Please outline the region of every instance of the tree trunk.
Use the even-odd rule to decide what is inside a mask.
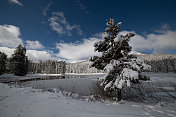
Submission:
[[[118,101],[121,101],[122,97],[121,93],[121,89],[118,89]]]

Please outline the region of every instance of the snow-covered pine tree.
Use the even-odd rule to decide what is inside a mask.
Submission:
[[[12,71],[15,75],[22,76],[26,75],[28,71],[28,59],[26,55],[25,56],[26,52],[26,48],[24,47],[22,47],[21,43],[20,46],[19,44],[17,48],[16,46],[16,50],[15,50],[13,55],[12,56],[10,60],[10,63]]]
[[[121,89],[124,87],[130,87],[132,83],[139,83],[139,80],[146,80],[150,79],[146,77],[141,74],[142,69],[143,70],[150,70],[150,66],[146,64],[141,60],[137,59],[138,58],[134,55],[130,54],[130,52],[132,48],[129,44],[128,41],[129,43],[130,38],[135,36],[135,34],[131,33],[129,33],[125,35],[118,35],[122,23],[120,22],[116,24],[115,20],[113,19],[109,19],[106,24],[107,26],[104,33],[102,34],[104,39],[103,41],[100,41],[94,44],[95,50],[102,53],[102,56],[100,57],[97,56],[91,57],[90,61],[92,61],[92,67],[96,67],[98,69],[104,69],[108,72],[107,73],[101,80],[101,84],[99,85],[103,86],[105,91],[112,91],[117,90],[118,94],[118,101],[122,100],[121,99]]]
[[[1,76],[4,72],[5,74],[6,68],[7,55],[5,53],[1,52],[0,53],[0,74]]]

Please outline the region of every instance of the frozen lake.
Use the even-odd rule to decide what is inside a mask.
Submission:
[[[60,89],[64,89],[64,90],[69,92],[78,93],[80,95],[90,95],[92,92],[92,86],[97,80],[99,78],[105,75],[105,74],[92,74],[87,75],[83,74],[82,75],[74,74],[72,75],[68,74],[70,75],[65,75],[57,76],[59,75],[49,76],[39,76],[28,78],[24,78],[18,79],[17,84],[21,86],[27,87],[31,87],[37,89],[41,89],[45,90],[55,88]],[[13,81],[12,84],[16,83],[16,81],[12,80]],[[9,82],[8,79],[7,81]],[[5,80],[4,81],[5,83]]]
[[[18,83],[21,86],[27,87],[31,87],[37,89],[41,89],[45,90],[54,88],[61,89],[65,91],[76,93],[80,95],[90,95],[94,92],[92,92],[92,87],[98,79],[99,78],[104,76],[105,74],[92,74],[87,75],[83,74],[84,75],[74,74],[66,74],[68,75],[57,76],[59,75],[54,75],[50,76],[46,75],[38,76],[29,77],[23,76],[26,78],[21,78],[19,83],[19,80]],[[163,90],[170,92],[171,95],[176,96],[176,85],[175,87],[176,81],[176,73],[145,73],[146,75],[150,77],[151,80],[146,83],[148,86],[146,87],[153,88],[158,92],[163,92]]]

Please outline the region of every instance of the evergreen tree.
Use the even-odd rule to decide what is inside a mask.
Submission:
[[[131,33],[129,33],[123,36],[124,35],[118,35],[122,23],[120,21],[117,25],[114,19],[109,19],[106,24],[107,26],[104,33],[102,34],[104,39],[103,41],[100,41],[94,44],[95,50],[102,53],[102,56],[98,57],[98,56],[91,57],[90,61],[92,61],[92,65],[91,66],[101,70],[105,69],[107,72],[106,76],[101,79],[100,78],[101,84],[99,85],[103,86],[105,91],[112,91],[117,90],[118,94],[118,99],[120,102],[121,98],[121,89],[124,87],[130,87],[132,83],[139,83],[139,80],[146,80],[150,79],[146,77],[141,74],[142,69],[143,70],[149,70],[150,66],[145,64],[142,60],[136,59],[138,58],[134,55],[130,54],[131,48],[133,47],[129,46],[129,42],[130,38],[135,36],[135,34]]]
[[[19,44],[17,48],[16,46],[16,50],[15,50],[13,55],[12,56],[10,60],[10,63],[12,71],[15,75],[22,76],[26,75],[28,71],[28,59],[26,55],[25,56],[26,52],[26,48],[24,47],[22,47],[21,43],[20,46]]]
[[[6,69],[6,65],[7,55],[5,53],[1,52],[0,53],[0,74],[1,76],[4,72],[5,74]]]

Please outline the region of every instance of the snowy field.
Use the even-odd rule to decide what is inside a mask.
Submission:
[[[128,101],[122,101],[118,103],[106,101],[102,102],[96,101],[92,101],[88,98],[83,100],[66,96],[62,94],[60,90],[55,90],[54,92],[46,91],[41,90],[43,89],[24,88],[26,87],[20,88],[16,87],[13,85],[8,86],[7,84],[0,83],[0,117],[108,117],[165,117],[176,117],[176,102],[174,98],[168,101],[162,101],[154,104],[150,103],[143,103]],[[169,95],[176,96],[176,92],[175,85],[170,85],[176,83],[176,73],[151,73],[146,75],[152,77],[150,82],[154,83],[158,87],[165,89],[164,91],[159,93],[162,95]],[[56,83],[62,82],[60,83],[66,87],[71,84],[81,90],[87,87],[91,86],[91,82],[95,82],[99,76],[103,76],[100,74],[98,75],[87,75],[86,78],[63,79],[59,79]],[[24,79],[31,77],[33,78],[40,75],[35,75],[31,76],[27,75]],[[4,75],[8,78],[13,78],[13,76]],[[51,80],[48,80],[50,85]],[[1,75],[1,80],[3,79]],[[165,92],[167,89],[167,93]],[[49,76],[51,75],[46,75]]]

